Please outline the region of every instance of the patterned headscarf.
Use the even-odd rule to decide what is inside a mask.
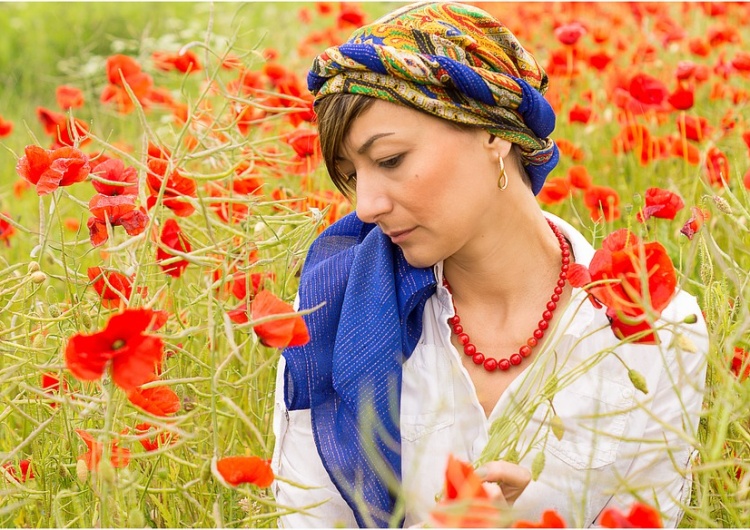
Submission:
[[[559,154],[555,143],[548,137],[555,125],[554,111],[542,95],[547,90],[548,80],[546,73],[509,30],[486,12],[473,6],[454,3],[419,3],[404,7],[356,31],[345,44],[327,49],[315,59],[308,75],[308,89],[319,99],[329,94],[342,93],[361,94],[418,109],[447,120],[480,127],[498,137],[520,146],[524,166],[532,181],[532,192],[538,194],[548,174],[557,164]]]

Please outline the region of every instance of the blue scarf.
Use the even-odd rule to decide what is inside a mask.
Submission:
[[[420,269],[410,266],[397,246],[374,225],[362,223],[353,212],[331,226],[319,236],[310,248],[300,281],[299,308],[303,310],[325,303],[323,307],[304,317],[310,333],[310,342],[303,346],[286,349],[285,400],[288,410],[310,409],[315,442],[323,464],[340,493],[352,510],[360,527],[372,526],[383,527],[404,521],[392,521],[401,480],[400,411],[402,364],[413,352],[421,335],[424,305],[437,288],[432,268]]]

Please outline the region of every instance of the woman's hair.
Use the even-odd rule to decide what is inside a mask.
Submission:
[[[377,99],[366,95],[346,93],[334,93],[321,98],[316,104],[315,109],[322,155],[328,172],[337,189],[351,200],[355,196],[356,186],[356,178],[349,178],[341,172],[338,166],[337,159],[343,148],[343,144],[352,125],[357,118],[372,106]],[[510,158],[525,184],[531,189],[531,180],[521,161],[521,157],[516,144],[512,144]],[[447,120],[443,120],[449,125],[460,130],[476,129],[478,127]]]

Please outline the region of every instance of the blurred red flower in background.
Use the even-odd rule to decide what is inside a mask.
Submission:
[[[111,317],[102,331],[87,335],[79,333],[70,338],[65,349],[65,365],[78,380],[91,381],[100,379],[108,365],[112,378],[116,385],[127,392],[151,380],[155,372],[155,368],[162,360],[164,349],[162,338],[147,333],[153,329],[159,314],[151,309],[126,309],[122,312]]]
[[[51,150],[47,150],[35,145],[28,145],[25,149],[25,155],[19,158],[16,168],[17,173],[23,178],[37,187],[38,196],[45,195],[54,191],[60,186],[68,186],[86,179],[90,171],[89,157],[78,149],[66,146]]]
[[[78,460],[83,460],[89,470],[97,470],[103,454],[103,446],[88,432],[81,429],[76,429],[76,432],[87,446],[88,451],[78,456]],[[130,452],[128,449],[120,448],[116,441],[111,441],[110,460],[113,467],[118,468],[123,468],[127,466],[130,460]]]
[[[99,267],[92,267],[87,269],[87,274],[95,290],[100,295],[102,306],[108,308],[116,307],[123,303],[127,303],[132,293],[132,279],[116,271],[104,271]]]
[[[147,183],[150,195],[147,202],[147,206],[150,210],[156,203],[160,190],[164,185],[163,204],[177,215],[182,217],[186,217],[193,213],[196,207],[183,198],[188,197],[196,197],[196,184],[193,179],[183,176],[179,170],[175,168],[166,176],[170,164],[167,159],[149,159],[148,164]]]
[[[178,224],[174,219],[171,218],[166,220],[161,232],[160,239],[161,244],[157,249],[157,260],[163,271],[171,276],[176,278],[180,277],[188,265],[188,261],[184,259],[180,259],[166,264],[162,262],[171,258],[176,255],[169,251],[172,250],[183,253],[189,253],[193,249]]]
[[[598,222],[604,221],[609,222],[619,219],[620,215],[619,205],[620,197],[616,190],[607,186],[592,185],[584,191],[584,204],[589,209],[591,221]]]
[[[119,112],[125,114],[134,110],[135,105],[125,87],[127,86],[141,105],[146,106],[153,86],[153,80],[151,76],[143,72],[139,63],[134,58],[119,54],[108,57],[106,64],[107,78],[109,83],[103,90],[100,97],[101,102],[107,104],[115,104]]]
[[[67,110],[71,108],[81,108],[84,104],[84,96],[82,91],[78,88],[66,85],[61,85],[56,88],[56,99],[59,107],[63,110]]]
[[[542,514],[541,520],[537,523],[529,521],[521,520],[515,521],[512,526],[512,528],[566,528],[567,526],[563,518],[554,510],[545,510]]]
[[[232,456],[219,459],[215,462],[215,471],[219,477],[227,485],[234,487],[243,484],[253,484],[261,488],[269,487],[273,483],[274,475],[270,465],[270,461],[261,458],[257,456]]]
[[[92,197],[89,203],[89,209],[93,216],[88,219],[87,225],[92,245],[99,246],[108,239],[107,222],[113,227],[122,226],[128,235],[134,236],[144,232],[150,219],[144,208],[135,205],[136,195],[126,195],[112,196],[97,194]]]
[[[192,73],[202,70],[201,64],[196,54],[192,50],[188,49],[182,53],[178,52],[154,51],[152,54],[152,59],[156,68],[165,71],[177,70],[183,73]]]
[[[53,138],[53,143],[50,148],[55,149],[64,146],[74,146],[77,139],[79,148],[92,140],[88,136],[88,125],[80,119],[76,118],[72,120],[72,125],[66,115],[39,106],[36,111],[39,120],[45,129],[45,133]]]
[[[15,233],[15,227],[7,220],[4,218],[10,219],[11,217],[8,212],[2,212],[2,216],[0,216],[0,242],[4,242],[6,246],[10,246],[10,239]]]
[[[6,120],[0,115],[0,139],[8,136],[12,133],[13,129],[13,122]]]
[[[614,507],[606,508],[602,513],[599,519],[598,524],[605,528],[661,528],[663,527],[659,511],[647,505],[637,502],[632,505],[628,515],[624,514]]]
[[[157,416],[166,417],[179,411],[181,406],[180,400],[176,393],[170,388],[164,385],[145,388],[137,387],[127,392],[127,397],[131,404],[153,415]],[[157,377],[154,375],[149,382],[157,381]]]
[[[563,24],[554,29],[554,34],[557,40],[564,45],[569,46],[575,45],[587,31],[585,26],[577,21]]]
[[[681,197],[677,194],[661,188],[653,187],[646,190],[644,199],[645,203],[643,208],[637,214],[637,221],[644,222],[651,217],[673,220],[678,212],[684,207],[684,203]]]
[[[138,439],[139,441],[146,451],[154,451],[162,447],[176,443],[178,439],[178,434],[176,433],[164,430],[158,433],[155,437],[149,438],[143,437]],[[140,436],[145,435],[156,428],[152,425],[144,422],[135,426],[136,433]]]
[[[20,460],[17,466],[9,462],[4,463],[1,467],[12,479],[22,483],[32,479],[36,478],[30,460],[26,459]]]

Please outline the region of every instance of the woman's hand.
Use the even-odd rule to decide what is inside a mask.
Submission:
[[[513,504],[529,484],[531,479],[531,474],[529,470],[519,465],[504,461],[498,460],[487,463],[476,470],[477,475],[480,476],[485,483],[485,487],[494,500],[499,500],[509,505]]]

